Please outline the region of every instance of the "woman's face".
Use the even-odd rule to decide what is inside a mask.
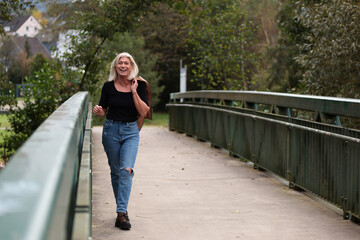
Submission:
[[[131,62],[129,58],[127,57],[122,57],[120,58],[119,59],[116,67],[116,71],[118,75],[119,76],[128,78],[127,77],[129,76],[132,69]]]

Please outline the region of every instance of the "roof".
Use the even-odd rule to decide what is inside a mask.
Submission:
[[[26,21],[28,19],[32,16],[31,15],[28,15],[24,16],[15,16],[11,22],[8,22],[4,23],[4,26],[10,26],[10,31],[12,32],[16,32]]]
[[[26,37],[22,37],[16,36],[18,37],[14,37],[14,41],[20,48],[24,50],[26,41],[28,41],[29,46],[31,55],[34,56],[38,54],[42,54],[45,57],[49,59],[52,57],[46,48],[38,38]]]

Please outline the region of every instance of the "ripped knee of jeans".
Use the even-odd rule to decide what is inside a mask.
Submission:
[[[123,169],[128,171],[129,173],[129,175],[133,175],[134,171],[133,169],[129,167],[127,167],[123,168]]]

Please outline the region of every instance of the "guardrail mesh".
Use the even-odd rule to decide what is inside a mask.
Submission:
[[[339,125],[339,121],[334,121],[330,125],[328,119],[318,118],[314,121],[287,115],[296,107],[320,113],[329,117],[333,121],[344,115],[359,119],[360,101],[356,99],[326,98],[306,96],[306,101],[311,104],[302,107],[303,102],[302,95],[288,94],[278,94],[255,93],[260,99],[256,99],[253,92],[238,92],[232,91],[228,94],[224,91],[201,91],[194,92],[171,94],[171,101],[167,106],[169,113],[169,129],[188,134],[202,140],[211,142],[212,145],[226,149],[233,155],[248,159],[257,167],[268,170],[289,181],[289,186],[296,186],[307,190],[343,209],[345,218],[352,216],[359,218],[360,214],[360,172],[359,160],[360,152],[360,137],[359,130],[346,128]],[[263,112],[255,109],[257,103],[272,105],[281,103],[282,107],[289,111]],[[237,101],[242,99],[243,103],[251,99],[252,104],[231,104],[232,99]],[[345,109],[338,110],[338,116],[334,106]]]

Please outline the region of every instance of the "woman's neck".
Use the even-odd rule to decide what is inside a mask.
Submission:
[[[131,82],[125,77],[117,77],[115,80],[115,82],[118,82],[121,86],[125,87],[129,85],[130,85]]]

